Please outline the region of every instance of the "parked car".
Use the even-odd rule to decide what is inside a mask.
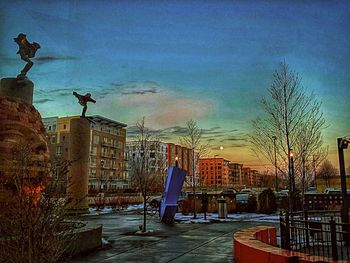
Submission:
[[[288,196],[288,192],[279,191],[279,192],[274,191],[275,196],[276,198],[280,198],[287,197]]]
[[[244,203],[248,203],[248,202],[250,195],[251,194],[243,193],[244,194],[240,193],[238,195],[237,193],[235,198],[237,202]]]
[[[243,193],[248,194],[253,194],[253,193],[252,189],[246,188],[244,190],[243,188],[240,192],[241,194],[245,194]]]
[[[332,188],[326,188],[324,192],[326,194],[341,194],[341,190],[340,189]]]
[[[222,196],[226,196],[234,198],[237,192],[235,189],[225,189],[219,194]]]

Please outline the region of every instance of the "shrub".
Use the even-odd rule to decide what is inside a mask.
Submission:
[[[277,209],[276,199],[275,195],[271,189],[270,188],[265,190],[259,195],[259,211],[263,213],[272,213],[276,211]]]

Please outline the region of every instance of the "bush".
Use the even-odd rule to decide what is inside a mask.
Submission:
[[[253,195],[252,194],[249,198],[246,209],[246,212],[256,212],[257,208],[257,201],[255,196]]]
[[[257,209],[257,201],[255,196],[254,195],[250,195],[248,201],[246,203],[242,202],[236,202],[236,211],[237,213],[246,212],[255,212]]]
[[[270,188],[265,190],[259,195],[259,211],[263,213],[272,213],[276,211],[277,210],[277,206],[276,199],[275,195],[271,189]]]

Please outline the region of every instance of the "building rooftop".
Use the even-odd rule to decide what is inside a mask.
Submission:
[[[117,128],[122,128],[127,127],[127,124],[126,124],[116,121],[109,119],[108,118],[97,115],[93,115],[91,116],[87,116],[88,119],[98,124],[111,126]]]

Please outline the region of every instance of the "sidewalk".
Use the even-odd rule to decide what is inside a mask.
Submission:
[[[271,223],[257,222],[226,222],[207,224],[190,224],[176,223],[172,226],[168,226],[159,222],[157,216],[148,218],[148,230],[154,231],[151,235],[143,236],[133,234],[137,231],[142,221],[142,216],[134,213],[114,213],[95,216],[90,216],[82,218],[82,220],[103,224],[103,238],[109,242],[109,246],[103,249],[78,258],[72,259],[71,263],[94,262],[171,262],[175,263],[186,262],[197,263],[218,262],[222,263],[227,262],[233,262],[232,257],[233,245],[232,234],[240,229],[260,225],[271,225]]]

